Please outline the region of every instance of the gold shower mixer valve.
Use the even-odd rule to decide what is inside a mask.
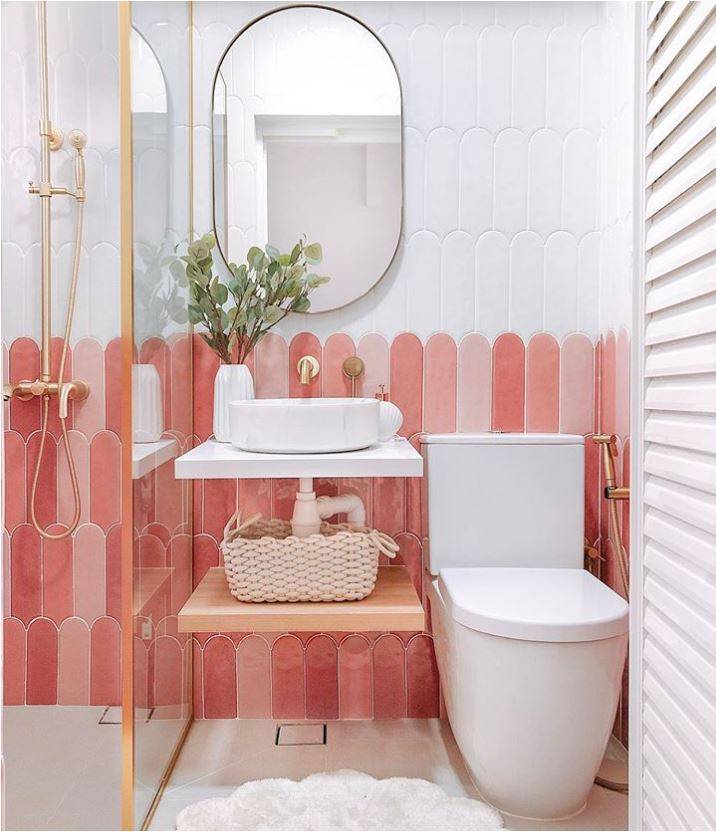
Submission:
[[[32,381],[25,380],[5,385],[3,389],[3,397],[6,401],[13,397],[26,401],[36,397],[48,397],[57,395],[59,399],[59,418],[66,418],[68,414],[68,404],[70,399],[77,400],[84,400],[89,394],[90,389],[88,384],[81,380],[75,380],[64,382],[60,385],[56,382],[38,380]]]

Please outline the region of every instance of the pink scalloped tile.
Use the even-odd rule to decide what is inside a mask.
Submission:
[[[439,714],[439,679],[432,638],[427,635],[417,635],[412,638],[406,647],[407,705],[407,717],[412,718],[437,718]]]
[[[237,712],[236,663],[236,649],[231,639],[225,636],[221,635],[213,637],[203,646],[203,678],[204,714],[205,718],[236,718]]]
[[[487,339],[479,333],[472,333],[462,339],[458,348],[457,383],[457,431],[466,433],[489,430],[491,421],[491,347]]]
[[[213,414],[214,380],[220,364],[219,358],[199,335],[195,333],[193,344],[193,377],[194,381],[193,402],[194,411],[193,416],[193,430],[201,442],[206,441],[213,433]]]
[[[594,346],[586,334],[574,333],[566,337],[561,347],[560,366],[560,432],[583,435],[592,432],[594,420]]]
[[[86,622],[78,618],[68,618],[62,624],[59,631],[58,694],[58,704],[65,705],[88,705],[90,685],[89,677],[90,659],[90,632]]]
[[[617,425],[616,420],[617,385],[616,372],[616,341],[614,332],[609,331],[602,341],[602,360],[600,384],[600,420],[601,432],[611,434],[616,432]]]
[[[134,707],[140,709],[146,709],[150,707],[149,676],[150,676],[149,663],[149,648],[152,641],[146,641],[136,635],[133,638],[133,683]],[[146,623],[136,616],[135,622],[140,623]]]
[[[425,380],[423,430],[430,433],[451,433],[456,431],[457,368],[457,347],[452,337],[444,333],[438,333],[429,338],[425,348],[424,358],[425,366]]]
[[[11,609],[13,617],[21,620],[27,625],[34,618],[42,614],[42,569],[41,538],[35,529],[29,524],[23,524],[15,529],[11,537],[10,546],[11,572]]]
[[[42,577],[43,599],[43,615],[51,619],[58,625],[66,618],[72,616],[74,611],[73,584],[74,580],[73,557],[73,536],[58,540],[42,540],[42,554],[43,572]],[[48,528],[48,533],[57,534],[65,530],[64,526],[53,525]]]
[[[277,719],[304,719],[306,714],[304,662],[304,651],[300,639],[293,635],[286,634],[279,637],[273,644],[271,653],[272,665],[272,716]]]
[[[121,458],[119,436],[109,431],[102,431],[95,435],[90,446],[90,515],[91,521],[106,530],[112,525],[120,521],[120,466]]]
[[[341,719],[371,719],[373,715],[373,687],[371,653],[369,643],[364,636],[357,634],[347,636],[340,642],[338,654],[339,697],[339,715]]]
[[[493,347],[493,357],[492,374],[493,384],[492,407],[492,429],[510,432],[523,432],[525,425],[524,411],[525,407],[525,347],[520,337],[513,333],[504,333],[497,338]]]
[[[203,508],[203,518],[202,525],[196,530],[213,536],[217,541],[221,541],[223,534],[223,529],[232,515],[236,511],[238,502],[237,480],[209,479],[204,481]]]
[[[239,481],[239,505],[243,517],[248,517],[254,514],[258,513],[267,518],[271,516],[272,507],[271,498],[271,481],[268,479],[248,479]]]
[[[338,696],[338,653],[335,641],[329,635],[317,635],[308,640],[305,652],[306,674],[306,717],[310,719],[337,719],[339,715]]]
[[[399,478],[376,477],[373,484],[373,522],[378,529],[392,536],[404,530],[405,516],[405,479]]]
[[[529,340],[526,356],[526,431],[531,432],[557,432],[559,427],[560,348],[555,338],[547,333],[538,333]]]
[[[337,333],[329,336],[325,343],[323,350],[323,372],[322,395],[328,397],[345,397],[353,395],[352,381],[344,375],[342,366],[344,361],[355,354],[355,346],[353,340],[347,335],[343,333]]]
[[[628,333],[624,328],[620,328],[616,339],[615,394],[616,398],[615,405],[615,433],[623,439],[630,434],[630,338]]]
[[[417,478],[413,477],[405,479],[406,497],[406,509],[405,530],[413,533],[422,537],[423,518],[422,499],[423,478]],[[409,439],[413,447],[421,454],[420,436],[416,435]]]
[[[390,351],[388,343],[384,336],[377,333],[368,333],[358,343],[356,353],[364,362],[364,371],[357,381],[357,396],[373,397],[380,391],[380,385],[384,385],[384,390],[389,393],[390,361]]]
[[[153,643],[154,653],[154,690],[153,703],[157,707],[180,705],[182,701],[182,682],[183,660],[182,648],[177,639],[171,636],[161,636]]]
[[[195,588],[205,575],[209,568],[220,565],[220,554],[217,541],[211,536],[204,534],[194,535],[193,542],[193,584]]]
[[[105,349],[104,385],[105,399],[105,421],[106,429],[114,432],[117,436],[121,435],[122,369],[122,343],[120,338],[115,338],[108,343]]]
[[[191,642],[192,646],[192,693],[193,713],[195,719],[204,719],[203,683],[203,675],[202,648],[196,638],[192,638]]]
[[[422,430],[423,406],[423,347],[419,338],[411,333],[402,333],[395,338],[391,346],[390,355],[390,399],[402,410],[404,421],[399,435],[408,437]]]
[[[76,430],[71,430],[69,434],[70,447],[72,451],[80,495],[80,522],[87,522],[89,518],[90,490],[90,450],[88,441],[84,434]],[[58,449],[58,520],[68,525],[74,515],[75,507],[73,489],[72,491],[69,465],[65,447],[62,443]]]
[[[25,705],[26,643],[26,632],[22,622],[15,618],[5,617],[3,624],[4,633],[3,638],[3,696],[5,705]]]
[[[83,338],[75,346],[73,355],[74,371],[77,378],[86,381],[90,386],[90,393],[87,398],[81,401],[73,402],[74,427],[89,439],[97,432],[105,428],[105,354],[101,344],[93,338]]]
[[[54,397],[50,403],[48,414],[48,430],[52,436],[59,440],[61,433],[61,424],[59,418],[58,403]],[[62,349],[63,339],[59,337],[53,337],[51,340],[51,376],[54,380],[58,377],[60,360]],[[73,372],[72,349],[68,348],[67,352],[63,377],[66,380],[74,378]],[[71,406],[68,410],[68,417],[66,421],[66,426],[69,431],[73,426],[73,410]]]
[[[170,386],[171,402],[170,418],[164,429],[174,431],[184,438],[188,436],[192,429],[192,345],[191,336],[183,334],[172,342],[170,357]]]
[[[271,654],[269,646],[262,636],[255,634],[250,634],[241,641],[237,649],[238,716],[242,718],[271,718]]]
[[[268,332],[255,348],[255,372],[254,376],[255,394],[257,398],[283,398],[289,395],[289,348],[284,338],[276,333]]]
[[[174,615],[183,607],[192,591],[192,540],[190,536],[185,534],[179,534],[171,539],[168,549],[168,564],[172,570],[170,581],[170,612]]]
[[[91,630],[91,663],[90,686],[90,704],[97,705],[117,705],[121,704],[120,681],[120,629],[116,620],[104,616],[93,623]]]
[[[374,691],[374,718],[379,719],[406,717],[405,689],[406,689],[404,645],[398,636],[391,634],[387,634],[379,637],[372,647]]]
[[[106,534],[106,577],[105,592],[106,614],[118,620],[121,614],[121,524],[116,524],[109,529]]]
[[[399,554],[390,562],[394,565],[402,565],[407,568],[419,597],[422,597],[422,587],[423,565],[422,547],[420,541],[414,534],[406,533],[402,533],[397,535],[395,539],[400,547]]]
[[[271,479],[271,485],[272,507],[271,511],[272,517],[286,520],[290,520],[293,514],[293,510],[298,486],[298,480],[294,479]]]
[[[26,448],[24,439],[20,434],[14,431],[6,430],[4,434],[4,470],[7,478],[5,492],[5,511],[4,516],[5,528],[10,532],[17,526],[25,522],[27,505],[26,500],[26,479],[25,460]]]
[[[53,705],[57,703],[58,636],[58,632],[54,623],[46,618],[37,618],[30,624],[27,634],[27,705]]]
[[[320,368],[322,363],[322,350],[318,338],[312,334],[304,332],[296,335],[292,340],[289,347],[289,391],[291,397],[310,397],[322,395],[323,369],[305,386],[300,383],[297,367],[299,360],[306,355],[315,357],[319,362]]]
[[[39,377],[40,367],[40,353],[38,344],[32,338],[18,338],[11,344],[9,352],[9,379],[12,383],[24,380],[34,380]],[[33,431],[39,430],[41,425],[41,405],[39,397],[26,401],[14,398],[10,402],[10,417],[9,426],[27,439]]]
[[[44,527],[57,521],[57,455],[58,449],[53,437],[48,434],[43,448],[42,459],[37,485],[35,507],[37,520]],[[37,432],[28,439],[26,457],[27,462],[26,469],[27,517],[31,518],[31,492],[35,469],[40,449],[41,434]]]

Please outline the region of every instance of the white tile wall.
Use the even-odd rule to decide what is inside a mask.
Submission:
[[[119,244],[119,98],[117,52],[117,7],[113,2],[56,2],[47,4],[50,105],[52,122],[66,133],[75,127],[87,132],[86,167],[87,197],[81,270],[72,342],[89,335],[105,343],[120,333]],[[6,344],[20,336],[40,337],[39,274],[40,208],[36,197],[27,195],[27,181],[39,178],[38,101],[35,4],[30,2],[2,3],[2,262],[2,335]],[[53,200],[53,289],[54,293],[53,334],[62,333],[74,240],[74,204],[59,197]],[[52,155],[53,183],[59,186],[73,185],[73,154],[65,147]]]
[[[397,64],[404,94],[405,214],[401,248],[389,272],[370,294],[340,311],[289,318],[283,327],[286,336],[305,329],[323,338],[340,329],[357,338],[372,330],[390,337],[407,329],[425,339],[440,329],[458,338],[476,329],[491,338],[510,328],[525,337],[544,329],[559,337],[578,329],[596,338],[599,330],[599,297],[614,318],[613,283],[627,279],[629,210],[628,167],[618,160],[632,149],[625,145],[632,76],[627,72],[632,40],[628,30],[633,4],[617,2],[383,3],[334,4],[360,18],[382,38]],[[204,2],[195,4],[195,228],[200,231],[211,226],[210,114],[212,77],[223,50],[242,27],[278,3]],[[598,280],[611,288],[601,293]],[[612,272],[618,261],[620,279]]]

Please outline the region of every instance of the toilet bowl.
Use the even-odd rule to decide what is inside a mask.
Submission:
[[[429,568],[434,577],[428,591],[435,648],[446,712],[461,753],[482,797],[505,813],[542,821],[565,819],[582,811],[609,740],[619,698],[627,644],[628,606],[621,597],[583,568],[583,437],[542,434],[427,435],[423,447],[428,479]]]
[[[446,709],[455,738],[483,798],[506,813],[542,820],[559,820],[581,812],[606,749],[617,706],[627,641],[627,606],[621,598],[583,569],[448,569],[430,586],[429,595],[436,653]]]

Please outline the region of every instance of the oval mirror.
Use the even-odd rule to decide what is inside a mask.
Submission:
[[[323,260],[318,270],[332,279],[311,295],[311,313],[339,308],[364,295],[383,275],[394,257],[400,236],[402,207],[401,94],[396,68],[384,46],[368,28],[347,14],[321,7],[299,6],[268,13],[240,32],[227,49],[216,72],[213,93],[213,176],[215,233],[226,262],[244,263],[249,247],[269,245],[288,253],[300,237],[322,244]]]

